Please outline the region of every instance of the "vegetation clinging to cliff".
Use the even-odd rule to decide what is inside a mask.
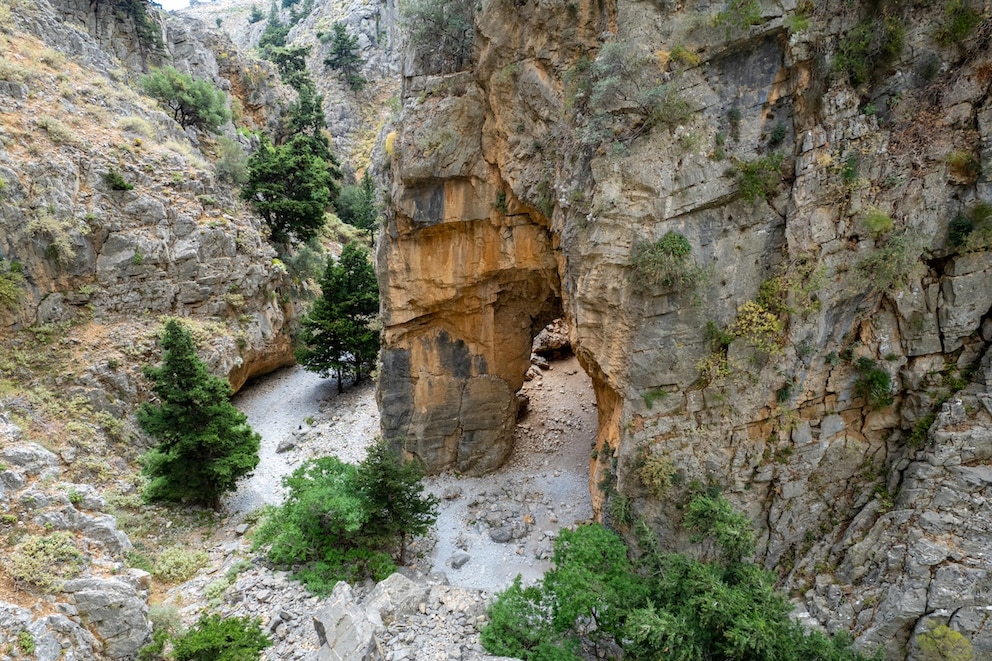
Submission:
[[[669,230],[661,239],[653,242],[640,240],[635,243],[631,255],[631,263],[636,275],[635,282],[642,288],[666,291],[683,292],[694,289],[704,278],[706,271],[691,258],[691,245],[685,235]]]
[[[407,35],[422,74],[451,73],[465,69],[470,63],[474,41],[474,14],[477,3],[472,0],[411,0],[401,6],[401,15]]]
[[[555,543],[552,568],[537,585],[523,589],[520,580],[498,595],[489,610],[490,624],[482,631],[482,643],[491,654],[509,655],[529,661],[543,660],[570,661],[581,659],[578,650],[592,651],[597,645],[622,647],[626,659],[672,659],[678,661],[772,659],[799,659],[830,661],[863,661],[867,658],[851,648],[845,636],[828,637],[816,631],[808,632],[788,616],[792,608],[786,598],[774,591],[772,576],[746,559],[754,550],[753,534],[746,518],[732,508],[722,496],[698,495],[688,505],[684,524],[694,534],[693,541],[711,545],[713,561],[700,561],[681,554],[663,553],[657,539],[641,521],[637,526],[638,543],[630,550],[618,536],[599,525],[586,525],[574,531],[562,530]]]
[[[190,75],[181,73],[173,67],[169,66],[161,69],[153,69],[150,74],[141,80],[141,85],[144,92],[161,103],[171,111],[173,118],[183,127],[195,126],[208,131],[215,132],[230,119],[226,94],[204,79],[193,79]]]

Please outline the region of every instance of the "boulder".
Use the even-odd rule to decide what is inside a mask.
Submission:
[[[148,620],[147,595],[140,593],[131,583],[115,578],[91,578],[68,581],[62,590],[70,594],[81,618],[98,638],[103,641],[105,657],[112,659],[129,659],[135,657],[139,649],[149,641],[151,633],[151,624]]]
[[[313,616],[313,623],[321,646],[318,655],[318,661],[383,661],[375,645],[374,633],[376,627],[369,619],[364,608],[360,606],[351,587],[346,582],[338,582],[324,607]]]

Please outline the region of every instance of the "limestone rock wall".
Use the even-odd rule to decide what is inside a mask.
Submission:
[[[287,326],[292,312],[289,278],[264,238],[260,224],[237,197],[237,191],[218,176],[206,152],[216,147],[180,125],[130,87],[150,66],[174,61],[183,69],[245,99],[242,105],[261,127],[278,120],[278,100],[285,97],[271,65],[253,63],[255,78],[249,89],[239,77],[251,74],[245,58],[193,20],[169,17],[145,5],[146,27],[139,28],[130,14],[68,0],[62,4],[42,2],[17,15],[13,51],[36,55],[12,60],[2,87],[5,149],[0,152],[0,258],[22,274],[18,304],[0,309],[0,327],[8,329],[92,320],[105,327],[173,314],[213,322],[211,366],[238,388],[249,378],[293,361]],[[117,172],[130,189],[118,191],[107,177]],[[219,65],[215,52],[229,52]]]
[[[985,463],[929,428],[946,402],[970,382],[991,338],[989,323],[992,258],[978,232],[990,201],[990,16],[976,4],[980,25],[954,44],[936,37],[949,19],[944,8],[922,3],[875,3],[900,28],[903,45],[890,63],[871,55],[871,75],[855,83],[841,62],[852,47],[843,37],[883,20],[858,3],[757,3],[760,11],[745,20],[718,3],[512,3],[493,0],[476,12],[473,69],[439,77],[405,71],[404,110],[392,162],[394,211],[378,248],[386,338],[381,386],[384,434],[436,469],[486,470],[509,450],[514,395],[539,318],[560,304],[568,320],[572,343],[597,392],[601,427],[591,483],[607,487],[595,499],[609,521],[612,499],[627,499],[673,548],[687,548],[679,509],[694,489],[717,488],[750,515],[761,537],[760,558],[825,627],[853,629],[865,645],[884,644],[890,659],[913,655],[912,632],[935,613],[944,613],[984,650],[984,625],[968,610],[954,621],[952,601],[977,613],[988,603],[980,588],[967,604],[943,597],[959,562],[981,586],[990,567],[979,547],[985,533],[980,524],[959,533],[971,540],[931,565],[916,541],[938,539],[962,513],[983,503],[984,469],[920,481],[936,442],[956,463]],[[660,240],[668,231],[683,235],[692,249],[681,268],[696,284],[679,292],[636,264],[637,245]],[[870,571],[857,535],[866,535],[896,555]],[[509,323],[494,324],[507,307],[493,291],[525,278],[540,284],[513,291]],[[666,475],[664,493],[645,488],[645,465]],[[938,495],[961,479],[971,480],[967,493],[944,503]],[[920,524],[893,524],[893,511],[915,510]],[[645,111],[644,88],[654,89],[659,116]],[[754,195],[746,192],[761,172],[770,173]],[[885,383],[873,397],[866,382]]]

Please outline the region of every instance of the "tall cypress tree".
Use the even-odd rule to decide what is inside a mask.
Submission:
[[[297,360],[307,369],[325,376],[336,373],[339,392],[343,390],[342,379],[347,374],[352,374],[357,382],[370,371],[378,355],[379,333],[374,325],[379,309],[379,293],[374,271],[366,250],[354,242],[345,246],[338,261],[329,260],[324,273],[319,282],[322,292],[302,321],[301,345],[296,354]]]
[[[137,410],[137,419],[143,430],[159,440],[159,445],[141,457],[143,471],[150,481],[146,490],[146,498],[176,501],[184,500],[219,508],[221,494],[234,490],[238,478],[251,472],[257,465],[260,436],[251,429],[244,414],[236,409],[229,401],[231,390],[227,381],[209,374],[206,365],[197,356],[191,333],[173,318],[166,323],[161,341],[163,360],[159,367],[145,366],[144,375],[155,382],[153,388],[160,404],[145,403]]]

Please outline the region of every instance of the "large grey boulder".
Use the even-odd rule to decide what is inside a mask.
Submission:
[[[140,593],[132,584],[116,578],[82,578],[65,583],[64,592],[71,594],[80,616],[98,638],[103,641],[105,657],[111,659],[133,659],[139,650],[150,639],[151,625],[147,617],[147,596]]]
[[[52,469],[58,466],[59,462],[57,456],[39,445],[34,443],[25,443],[4,447],[1,460],[6,464],[17,468],[27,475],[39,475],[47,469]]]
[[[359,604],[350,586],[344,582],[338,582],[325,606],[313,618],[314,625],[321,647],[318,654],[318,661],[381,661],[382,657],[375,644],[375,626],[368,616],[364,607]]]
[[[365,609],[370,620],[378,626],[387,626],[401,617],[412,613],[416,610],[419,604],[427,599],[429,591],[428,586],[413,581],[399,573],[394,573],[375,586],[364,602]]]

